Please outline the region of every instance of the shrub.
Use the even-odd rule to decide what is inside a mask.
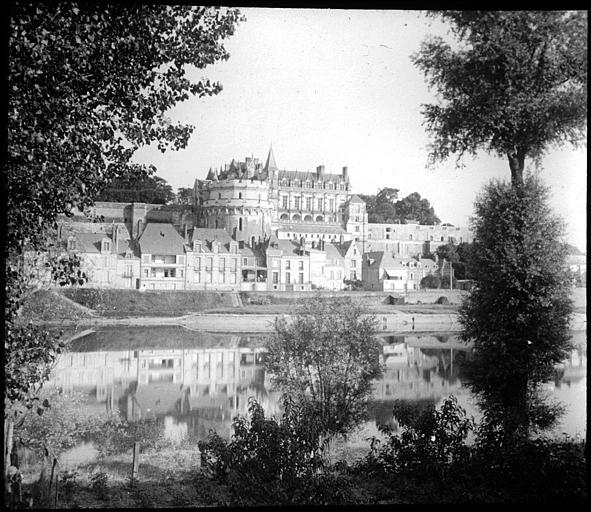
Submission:
[[[420,286],[420,287],[424,289],[425,288],[431,289],[435,288],[439,288],[441,285],[441,280],[439,276],[432,274],[430,274],[421,279]]]
[[[373,438],[370,453],[363,463],[367,467],[381,471],[409,474],[418,473],[443,476],[452,464],[467,460],[469,456],[469,450],[465,443],[467,436],[474,428],[473,419],[467,418],[465,410],[459,406],[455,397],[450,395],[444,402],[438,411],[432,404],[423,404],[413,412],[406,407],[399,406],[399,421],[404,428],[401,434],[393,434],[390,427],[382,427],[382,431],[389,437],[383,447],[378,439]]]
[[[450,303],[448,298],[444,296],[440,296],[436,301],[436,304],[443,305],[449,305]]]
[[[230,471],[237,473],[239,477],[264,481],[280,480],[296,478],[312,472],[322,465],[320,438],[320,432],[314,424],[313,419],[306,406],[295,404],[289,397],[283,396],[284,414],[278,422],[275,418],[265,418],[264,410],[252,396],[249,400],[248,410],[249,418],[238,416],[233,421],[234,434],[230,443],[214,432],[210,432],[207,440],[198,443],[201,454],[202,470],[220,481],[226,481]]]

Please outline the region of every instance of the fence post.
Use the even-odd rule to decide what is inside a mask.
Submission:
[[[139,467],[139,444],[138,442],[134,442],[133,449],[133,457],[132,466],[131,483],[134,484],[138,477]]]

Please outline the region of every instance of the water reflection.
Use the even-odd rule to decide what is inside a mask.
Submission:
[[[271,390],[270,378],[264,369],[263,337],[199,333],[176,327],[156,328],[112,328],[86,334],[70,343],[70,351],[60,357],[48,384],[67,390],[83,391],[88,397],[87,407],[98,412],[117,410],[129,421],[156,417],[161,423],[167,437],[179,440],[187,436],[194,440],[203,439],[211,428],[226,438],[230,436],[231,420],[237,414],[246,412],[249,397],[255,396],[269,414],[278,413],[279,392]],[[384,347],[382,358],[385,368],[383,377],[375,383],[370,419],[372,423],[395,425],[392,416],[392,405],[395,400],[421,401],[430,400],[436,403],[450,394],[467,395],[467,390],[462,386],[461,363],[471,357],[471,350],[452,334],[415,334],[383,337]],[[555,380],[548,385],[562,392],[559,398],[576,411],[572,435],[585,429],[585,394],[580,395],[581,385],[586,386],[586,340],[584,332],[578,334],[577,347],[561,368]]]

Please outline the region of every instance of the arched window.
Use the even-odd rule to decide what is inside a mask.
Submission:
[[[242,232],[243,226],[242,218],[239,218],[239,224],[238,228],[240,232],[241,230]]]
[[[239,199],[242,199],[242,192],[239,192]]]

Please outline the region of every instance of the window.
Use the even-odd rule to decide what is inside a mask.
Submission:
[[[206,270],[210,271],[212,269],[213,265],[213,259],[212,257],[208,257],[207,260]]]
[[[243,264],[244,266],[248,265],[248,260],[247,258],[243,258]]]
[[[357,260],[353,259],[351,261],[351,266],[354,267],[355,267],[357,262],[355,261]]]
[[[318,209],[321,210],[323,209],[323,200],[322,198],[318,198]]]
[[[291,269],[291,262],[290,260],[286,260],[286,269]]]
[[[221,193],[218,193],[218,199],[221,199]]]
[[[294,199],[294,206],[296,210],[299,210],[300,208],[300,199],[302,199],[298,196],[295,196]]]
[[[331,270],[330,273],[330,279],[333,280],[334,280],[334,270]]]
[[[291,283],[291,276],[289,272],[287,272],[286,275],[286,283],[289,284]]]
[[[334,211],[334,199],[329,199],[329,211]]]
[[[288,196],[282,196],[282,207],[283,209],[287,209],[288,207]]]
[[[308,197],[306,199],[306,210],[311,210],[312,208],[312,198]]]
[[[278,284],[279,280],[279,273],[277,272],[273,272],[272,279],[273,284]]]
[[[304,274],[305,273],[301,272],[299,274],[299,284],[303,284],[304,282]]]
[[[243,193],[239,192],[239,197],[237,198],[242,199],[242,194]]]
[[[355,227],[355,231],[358,232],[360,231],[360,228],[357,224]]]
[[[219,263],[219,271],[223,273],[224,271],[225,273],[225,258],[220,258]]]
[[[238,258],[233,258],[232,261],[232,266],[231,268],[232,272],[236,272],[237,270],[237,266]]]
[[[242,218],[239,218],[239,224],[238,228],[240,232],[241,230],[242,232],[243,226]]]
[[[145,278],[149,277],[149,270],[150,269],[146,268],[144,270],[144,277],[147,277]]]
[[[304,268],[304,262],[305,261],[301,260],[298,262],[298,266],[299,270],[303,270]]]
[[[195,262],[194,266],[195,270],[199,271],[201,268],[201,259],[202,258],[198,257],[196,259],[195,257]]]
[[[182,278],[184,277],[183,270],[184,269],[179,269],[179,277]]]

